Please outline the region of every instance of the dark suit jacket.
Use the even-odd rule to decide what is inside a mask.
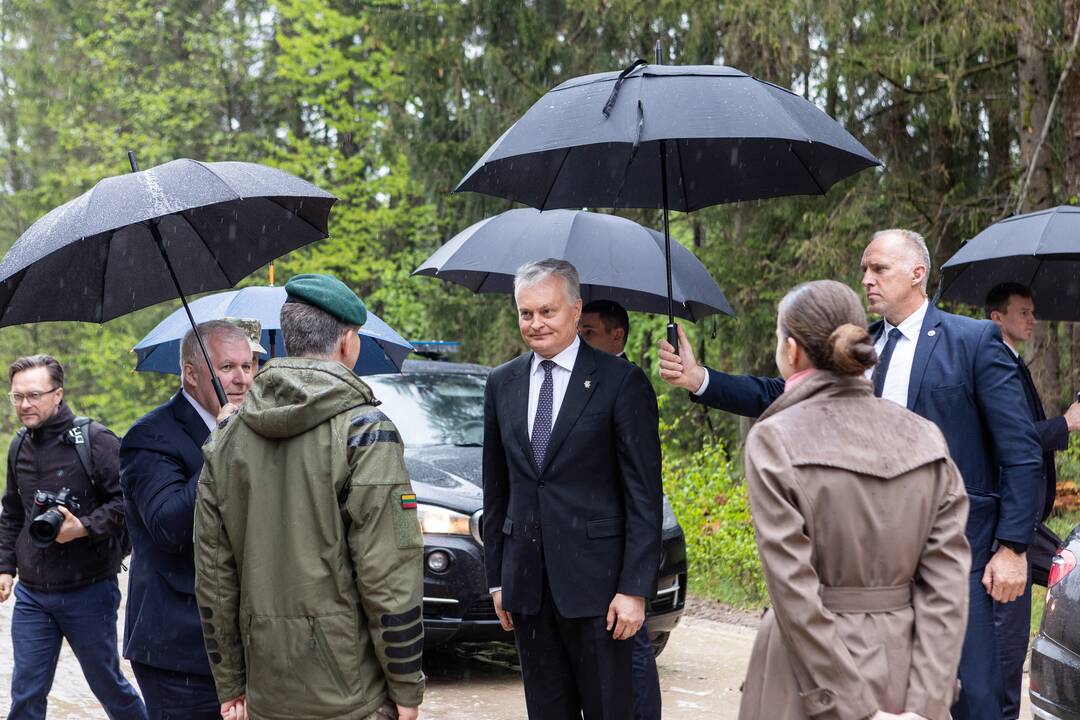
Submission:
[[[1022,383],[1029,412],[1039,437],[1043,453],[1043,474],[1044,482],[1037,520],[1044,521],[1052,511],[1056,495],[1056,470],[1054,452],[1067,449],[1069,442],[1069,433],[1067,423],[1063,415],[1047,420],[1039,394],[1024,360],[1010,353],[1016,361]]]
[[[535,467],[527,419],[532,352],[493,369],[485,390],[485,432],[483,458],[485,557],[489,587],[502,586],[505,610],[532,615],[539,611],[545,574],[559,614],[571,618],[603,616],[616,592],[652,598],[656,589],[662,515],[661,466],[656,395],[643,372],[631,363],[593,349],[582,341],[559,413],[554,423],[543,468]]]
[[[1038,436],[1030,418],[1015,411],[1026,402],[1016,364],[1004,346],[998,326],[992,322],[945,313],[932,305],[928,306],[917,344],[910,378],[907,408],[936,423],[946,438],[951,456],[962,474],[971,501],[966,535],[972,548],[972,572],[981,571],[990,558],[994,538],[1024,544],[1032,543],[1034,509],[1038,507],[1041,492],[1043,458]],[[739,414],[756,418],[784,389],[782,378],[756,378],[729,375],[712,371],[706,392],[694,401]],[[875,338],[882,328],[880,320],[869,328]],[[881,442],[902,442],[903,438],[882,438]]]
[[[211,675],[194,590],[193,522],[197,482],[203,463],[201,446],[210,434],[205,423],[189,402],[180,393],[138,420],[122,441],[120,452],[120,475],[133,551],[131,560],[123,655],[131,660],[162,669]]]

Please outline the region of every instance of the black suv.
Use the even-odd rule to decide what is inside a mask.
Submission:
[[[432,646],[452,641],[512,640],[512,634],[501,630],[486,583],[482,544],[482,459],[484,386],[490,369],[481,365],[408,360],[400,374],[364,376],[384,410],[398,428],[405,445],[406,463],[418,501],[418,512],[425,538],[425,563],[424,620],[426,645]],[[665,498],[659,578],[656,596],[647,602],[649,633],[658,654],[682,615],[686,597],[687,569],[684,534]]]

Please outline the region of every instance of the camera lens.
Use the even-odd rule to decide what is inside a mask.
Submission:
[[[55,508],[51,508],[33,519],[30,526],[29,531],[31,542],[35,547],[44,548],[52,544],[55,540],[64,521],[63,515]]]

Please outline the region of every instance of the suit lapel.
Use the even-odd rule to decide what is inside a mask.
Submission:
[[[174,397],[172,403],[172,411],[174,416],[186,433],[198,447],[202,446],[210,435],[210,431],[200,415],[183,394],[178,392]]]
[[[939,326],[941,322],[940,312],[933,304],[929,304],[918,336],[908,384],[907,409],[913,409],[921,387],[921,383],[933,350],[941,336],[942,332]]]
[[[509,395],[512,434],[516,438],[521,450],[529,460],[529,465],[534,468],[531,440],[528,434],[528,425],[527,421],[529,400],[529,391],[530,375],[533,353],[529,352],[517,358],[515,366],[506,384],[506,390]]]
[[[559,412],[552,429],[541,473],[550,465],[552,459],[590,399],[596,393],[596,381],[593,377],[596,371],[595,351],[585,342],[581,341],[574,366]]]
[[[1024,360],[1020,357],[1014,356],[1018,369],[1032,416],[1035,421],[1040,421],[1045,420],[1045,413],[1040,399],[1029,370]]]

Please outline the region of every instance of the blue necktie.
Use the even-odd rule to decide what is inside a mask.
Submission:
[[[551,432],[553,420],[553,383],[552,370],[555,364],[552,360],[543,360],[540,365],[544,372],[544,376],[541,386],[531,436],[534,458],[537,468],[542,468]]]
[[[875,396],[882,397],[884,384],[889,365],[897,342],[903,334],[895,327],[889,331],[887,341],[872,374],[872,378]]]

